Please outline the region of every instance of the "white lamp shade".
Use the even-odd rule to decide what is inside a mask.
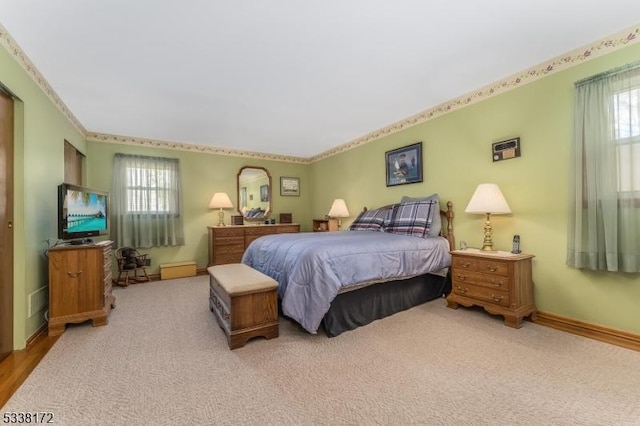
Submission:
[[[348,209],[344,200],[342,199],[335,199],[327,216],[339,218],[342,217],[349,217],[350,215]]]
[[[231,201],[227,193],[219,192],[214,194],[209,204],[209,208],[214,209],[220,208],[221,209],[232,208],[233,206]]]
[[[511,210],[506,200],[497,185],[492,183],[486,183],[478,185],[465,210],[466,213],[479,214],[484,214],[488,213],[495,214],[510,214]]]

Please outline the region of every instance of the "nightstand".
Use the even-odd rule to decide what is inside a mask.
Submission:
[[[338,231],[338,223],[337,219],[328,219],[313,219],[313,231],[317,232]]]
[[[523,318],[529,316],[535,321],[537,312],[533,299],[532,266],[533,255],[525,254],[513,254],[509,252],[483,252],[477,249],[452,250],[452,290],[447,299],[447,306],[456,310],[459,304],[468,307],[475,305],[481,306],[489,313],[503,316],[505,325],[517,328],[521,327]]]

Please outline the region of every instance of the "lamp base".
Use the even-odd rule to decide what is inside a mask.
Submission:
[[[497,251],[493,248],[492,237],[492,228],[490,220],[490,213],[486,213],[486,220],[484,226],[484,236],[483,245],[480,251],[489,252],[493,252]]]
[[[221,208],[218,214],[219,218],[219,222],[218,222],[217,226],[226,226],[224,222],[224,213]]]

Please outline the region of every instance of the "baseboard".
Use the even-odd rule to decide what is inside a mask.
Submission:
[[[610,328],[575,320],[546,312],[538,311],[535,323],[600,341],[640,352],[640,335],[630,333]]]
[[[26,344],[26,348],[27,350],[31,348],[36,342],[38,338],[42,335],[47,335],[48,331],[48,323],[45,321],[27,340]]]

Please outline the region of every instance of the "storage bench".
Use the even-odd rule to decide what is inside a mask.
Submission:
[[[278,323],[277,290],[278,285],[276,281],[246,265],[236,263],[234,264],[217,265],[207,268],[210,278],[210,292],[209,303],[211,311],[215,314],[216,320],[225,333],[229,349],[235,349],[244,346],[249,339],[260,336],[269,339],[279,337]]]

